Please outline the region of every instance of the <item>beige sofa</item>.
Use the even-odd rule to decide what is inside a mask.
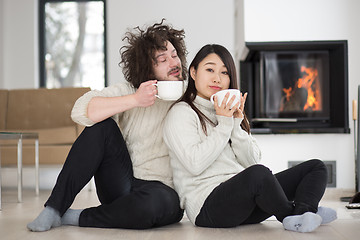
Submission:
[[[39,133],[39,160],[40,164],[63,164],[70,149],[73,143],[83,128],[72,121],[70,116],[72,107],[77,99],[91,89],[89,88],[73,88],[45,89],[41,88],[39,89],[0,90],[0,131],[35,132]],[[3,166],[8,165],[15,165],[17,162],[17,142],[8,140],[2,140],[0,143],[1,163]],[[34,165],[34,159],[35,153],[33,140],[23,140],[23,165]]]

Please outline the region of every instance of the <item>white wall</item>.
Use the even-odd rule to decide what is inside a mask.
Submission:
[[[184,29],[186,37],[185,41],[189,52],[188,59],[189,64],[197,51],[204,45],[208,43],[216,43],[224,45],[232,52],[234,47],[234,0],[219,1],[215,0],[184,0],[180,1],[174,0],[136,0],[128,1],[108,0],[107,14],[108,18],[108,47],[109,83],[111,84],[117,81],[122,77],[121,70],[117,65],[120,59],[118,50],[122,45],[121,41],[127,29],[137,26],[149,25],[159,21],[164,18],[175,27],[180,29]]]
[[[355,0],[304,0],[300,1],[290,0],[244,0],[245,41],[289,41],[312,40],[348,40],[349,60],[349,114],[351,134],[308,134],[286,135],[255,135],[263,151],[264,163],[269,166],[276,172],[287,167],[287,160],[302,160],[310,158],[319,158],[323,160],[337,160],[337,186],[341,188],[349,188],[354,189],[355,185],[354,174],[354,132],[351,112],[352,108],[351,100],[357,98],[357,86],[360,82],[360,74],[358,70],[360,63],[360,33],[359,29],[360,17],[358,13],[360,9],[360,2]]]
[[[37,27],[37,19],[35,14],[37,9],[37,0],[1,0],[3,5],[1,15],[3,19],[3,28],[1,34],[3,38],[3,73],[2,86],[9,89],[20,88],[29,88],[38,87],[38,82],[37,78],[38,66],[36,57],[37,47],[37,36],[35,30]]]
[[[3,25],[4,21],[3,8],[3,0],[0,0],[0,33],[0,88],[4,88],[3,83],[4,82],[3,77]]]
[[[360,64],[360,33],[359,29],[360,17],[358,13],[360,9],[360,3],[356,0],[304,0],[300,1],[290,0],[185,0],[181,1],[169,0],[107,0],[107,18],[108,76],[109,84],[113,84],[123,79],[121,70],[118,66],[119,58],[119,50],[122,45],[122,38],[127,29],[138,25],[142,26],[154,23],[164,17],[175,27],[185,29],[186,35],[186,43],[189,51],[188,62],[201,46],[207,43],[218,43],[225,46],[238,57],[239,51],[244,41],[330,40],[339,39],[347,39],[349,44],[349,109],[351,113],[351,100],[356,97],[357,84],[359,84],[360,74],[357,69]],[[37,38],[37,0],[0,0],[0,53],[2,57],[0,61],[0,87],[7,88],[25,88],[38,87]],[[263,163],[270,167],[275,172],[286,169],[288,160],[302,160],[310,158],[318,158],[337,161],[337,186],[343,188],[354,188],[353,124],[350,120],[351,134],[310,134],[288,135],[254,135],[258,140],[263,152]]]
[[[107,19],[108,83],[112,84],[124,78],[117,63],[120,61],[119,50],[122,45],[122,38],[127,30],[136,26],[144,26],[159,22],[162,18],[166,18],[168,23],[172,24],[175,27],[185,29],[186,35],[186,42],[189,52],[188,59],[191,60],[196,52],[203,45],[207,43],[216,43],[224,45],[232,52],[234,44],[234,0],[225,0],[220,2],[216,0],[199,0],[195,1],[189,0],[178,1],[172,0],[134,0],[130,1],[118,0],[107,0]],[[4,40],[2,45],[3,49],[3,79],[0,78],[0,86],[11,89],[18,88],[25,88],[38,87],[38,66],[37,57],[38,47],[37,22],[38,0],[1,0],[3,5],[0,15],[4,18],[4,26],[1,32]]]

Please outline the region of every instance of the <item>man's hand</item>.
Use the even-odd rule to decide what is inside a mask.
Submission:
[[[134,95],[135,98],[137,103],[137,106],[142,107],[147,107],[152,105],[155,103],[157,90],[156,86],[154,84],[158,83],[157,82],[157,80],[149,80],[151,81],[144,82],[141,84]]]

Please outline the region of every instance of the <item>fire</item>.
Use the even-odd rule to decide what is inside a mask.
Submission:
[[[304,112],[305,110],[309,110],[316,111],[321,110],[321,97],[320,86],[318,78],[318,73],[317,69],[309,67],[301,66],[301,72],[305,73],[303,77],[298,79],[296,83],[295,84],[294,89],[291,87],[287,88],[283,88],[283,92],[285,93],[286,100],[287,102],[292,101],[294,94],[297,89],[305,89],[307,93],[307,97],[306,102],[303,108]]]

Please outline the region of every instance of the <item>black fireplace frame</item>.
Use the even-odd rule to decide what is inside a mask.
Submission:
[[[348,110],[348,55],[347,40],[332,40],[328,41],[301,41],[279,42],[246,42],[246,54],[240,62],[240,81],[241,91],[249,93],[245,106],[245,111],[249,120],[252,129],[252,133],[266,134],[307,133],[350,133]],[[260,53],[265,51],[277,51],[281,52],[288,51],[327,51],[329,54],[329,75],[330,81],[329,86],[330,102],[329,100],[330,108],[329,119],[325,120],[319,119],[308,120],[279,118],[275,119],[258,116],[256,103],[260,93],[257,86],[255,86],[256,80],[260,78],[261,71],[260,60]]]

